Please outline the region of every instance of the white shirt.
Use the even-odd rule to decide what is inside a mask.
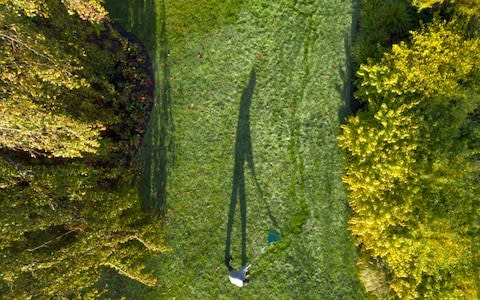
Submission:
[[[245,286],[245,280],[248,277],[246,273],[247,273],[250,266],[250,264],[248,264],[244,266],[239,270],[235,270],[229,271],[229,279],[231,283],[239,287],[241,287]]]
[[[244,279],[241,272],[233,270],[229,272],[229,279],[231,283],[239,287],[243,287],[244,285]]]

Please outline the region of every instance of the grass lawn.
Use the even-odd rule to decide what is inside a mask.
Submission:
[[[169,251],[151,259],[149,264],[158,274],[161,283],[157,289],[147,289],[127,284],[120,290],[124,296],[133,299],[361,299],[366,297],[359,281],[356,267],[357,251],[347,228],[349,213],[345,188],[341,181],[344,165],[343,153],[337,148],[336,139],[343,116],[347,111],[345,101],[345,75],[347,71],[346,42],[351,29],[352,1],[340,0],[246,0],[242,1],[192,0],[166,1],[164,9],[159,0],[131,1],[122,8],[129,13],[128,26],[157,51],[152,56],[156,61],[158,104],[150,134],[152,140],[164,148],[150,148],[152,160],[164,155],[169,160],[166,192],[168,211],[159,234],[163,234]],[[251,264],[251,283],[246,288],[237,288],[229,283],[224,262],[227,247],[236,268],[247,259]],[[270,230],[280,232],[281,241],[270,245],[266,242]],[[145,26],[156,26],[156,40],[142,35],[149,34]],[[152,21],[140,21],[143,13],[154,17]],[[159,179],[154,175],[146,177],[155,180],[154,185],[159,185]],[[166,138],[154,139],[157,134],[167,134]]]

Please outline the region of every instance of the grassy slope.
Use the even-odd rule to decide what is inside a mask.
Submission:
[[[344,37],[350,30],[352,2],[339,0],[280,1],[252,0],[231,9],[222,8],[224,18],[214,19],[216,5],[192,7],[188,0],[167,2],[167,22],[172,110],[175,123],[175,149],[176,163],[168,179],[168,212],[165,222],[166,242],[171,251],[152,260],[152,265],[157,269],[161,284],[157,290],[145,292],[144,298],[179,299],[239,298],[290,299],[353,299],[364,298],[355,269],[356,251],[347,230],[348,210],[345,191],[340,179],[343,168],[343,157],[336,145],[335,137],[339,130],[339,116],[344,107],[342,74],[346,67]],[[252,265],[251,285],[240,289],[228,283],[227,273],[223,263],[228,215],[233,181],[233,175],[237,128],[242,93],[248,84],[252,69],[256,71],[256,81],[247,124],[250,130],[257,183],[246,163],[244,168],[247,212],[247,256]],[[235,267],[240,264],[241,245],[240,214],[237,206],[233,227],[232,250]],[[282,242],[269,247],[266,242],[268,229],[278,229],[282,235]],[[223,20],[233,20],[226,15],[236,15],[236,19],[226,24]]]

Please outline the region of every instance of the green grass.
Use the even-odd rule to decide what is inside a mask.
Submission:
[[[344,165],[343,153],[337,148],[336,137],[345,108],[344,86],[347,63],[344,44],[351,27],[352,1],[332,0],[288,1],[246,0],[239,5],[232,1],[222,6],[219,1],[201,1],[191,6],[189,0],[166,2],[166,36],[168,40],[168,56],[157,55],[158,91],[165,91],[165,83],[169,85],[169,107],[171,115],[164,146],[169,145],[167,158],[175,157],[175,164],[168,165],[167,198],[168,212],[161,230],[169,251],[151,260],[150,266],[156,270],[160,280],[159,288],[152,290],[134,288],[122,290],[125,297],[133,299],[353,299],[365,299],[356,268],[357,252],[347,226],[349,215],[345,188],[341,181]],[[237,288],[229,283],[224,262],[228,218],[232,216],[231,251],[236,267],[240,266],[243,246],[251,266],[251,282],[246,288]],[[239,202],[234,215],[229,212],[233,191],[246,192],[237,198],[246,205],[246,236],[243,244]],[[269,246],[266,241],[270,229],[280,231],[282,241]],[[248,107],[242,99],[253,85],[253,90]],[[252,70],[257,75],[252,86]],[[256,176],[250,171],[253,164]],[[157,41],[157,49],[164,47]]]

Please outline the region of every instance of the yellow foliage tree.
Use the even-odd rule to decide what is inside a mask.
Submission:
[[[480,69],[480,48],[478,39],[466,39],[454,24],[436,21],[417,32],[413,32],[411,43],[402,43],[393,47],[391,52],[385,54],[380,62],[362,65],[357,74],[359,80],[356,96],[367,103],[366,109],[349,118],[339,139],[339,143],[347,152],[349,160],[344,180],[349,187],[349,201],[354,213],[350,221],[351,229],[358,241],[369,254],[383,261],[389,273],[390,299],[478,299],[478,253],[474,250],[480,238],[477,220],[480,204],[477,196],[480,192],[478,181],[480,168],[475,159],[480,153],[474,141],[479,138],[471,117],[472,112],[480,107],[478,94]]]
[[[142,212],[138,193],[134,183],[135,171],[124,166],[131,161],[126,152],[135,150],[134,129],[141,129],[139,117],[145,117],[144,97],[137,102],[130,87],[143,88],[140,84],[148,76],[137,70],[145,66],[134,50],[138,48],[103,23],[93,24],[101,19],[104,13],[99,1],[49,0],[0,0],[0,271],[0,299],[90,299],[99,296],[103,288],[98,281],[109,270],[148,286],[155,286],[158,282],[151,269],[147,270],[142,262],[146,256],[163,251],[157,231],[159,224]],[[101,133],[106,127],[110,135]],[[26,152],[38,158],[27,157]]]
[[[107,14],[102,4],[102,0],[61,0],[61,1],[71,14],[76,14],[84,20],[94,23],[98,23],[105,19]],[[29,17],[35,16],[50,17],[52,16],[51,10],[53,1],[37,0],[0,0],[0,5],[8,6],[19,12],[24,14]]]
[[[417,7],[420,10],[429,9],[434,8],[441,5],[449,5],[455,10],[463,14],[470,16],[475,16],[473,15],[480,16],[480,0],[412,0],[413,5]]]
[[[357,98],[367,101],[371,105],[378,105],[377,100],[383,103],[383,97],[396,97],[404,95],[417,95],[424,98],[439,97],[469,99],[473,95],[463,88],[476,79],[471,75],[479,72],[480,67],[478,63],[480,59],[480,39],[465,39],[457,29],[455,23],[448,24],[438,20],[417,32],[412,32],[412,39],[410,43],[402,42],[393,46],[391,52],[385,53],[380,64],[366,64],[361,66],[357,74],[360,80],[360,88],[357,94]]]
[[[43,31],[27,16],[40,16],[47,19],[50,13],[62,9],[60,2],[53,4],[43,1],[21,1],[5,0],[0,3],[0,67],[0,117],[0,147],[12,150],[21,150],[35,156],[40,155],[59,157],[80,157],[84,153],[95,153],[99,147],[100,133],[103,127],[99,122],[80,118],[72,113],[72,107],[68,111],[65,99],[75,99],[78,91],[88,91],[90,86],[88,81],[82,77],[81,50],[76,53],[72,50],[74,45],[47,37]],[[71,9],[79,14],[84,12],[88,14],[91,10],[83,11],[76,1],[66,1]],[[100,20],[101,12],[91,20]],[[77,104],[77,111],[82,106]]]

